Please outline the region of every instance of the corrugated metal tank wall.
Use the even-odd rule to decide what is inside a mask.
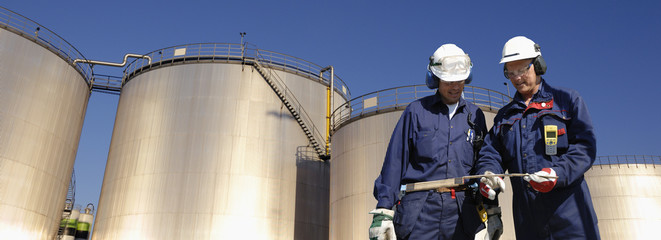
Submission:
[[[367,213],[375,207],[377,202],[372,195],[374,181],[378,176],[382,166],[390,136],[400,116],[403,111],[394,111],[365,118],[345,125],[333,134],[333,156],[331,160],[330,225],[330,239],[342,240],[355,239],[367,239],[372,216]]]
[[[370,94],[366,97],[358,97],[354,99],[357,103],[351,103],[354,112],[348,113],[351,119],[336,129],[332,137],[333,149],[333,155],[331,160],[330,225],[330,240],[364,239],[368,238],[368,230],[373,216],[367,213],[375,207],[377,203],[372,194],[375,180],[378,176],[382,166],[391,134],[405,107],[411,100],[433,94],[428,88],[422,94],[418,89],[410,90],[386,90],[394,93],[385,93],[381,92]],[[483,107],[488,127],[492,125],[496,110],[491,111]],[[367,103],[374,100],[375,105],[372,107]],[[368,114],[356,113],[361,111],[368,112]],[[384,108],[381,102],[388,102]],[[470,102],[474,100],[467,97]],[[413,93],[416,97],[410,97]]]
[[[597,161],[595,165],[586,172],[585,177],[589,187],[598,221],[601,239],[657,239],[657,227],[661,225],[661,192],[659,188],[661,184],[661,169],[658,164],[604,164]],[[506,185],[510,191],[500,194],[499,198],[503,214],[502,218],[505,229],[501,239],[516,239],[514,235],[513,219],[511,214],[506,214],[512,212],[512,194],[510,181],[506,178]]]
[[[40,45],[44,40],[29,39],[29,34],[16,35],[16,29],[9,31],[0,27],[0,238],[23,239],[52,239],[57,234],[58,226],[62,213],[80,137],[89,94],[89,86],[81,74],[71,65],[60,56]],[[12,21],[14,17],[20,17],[2,9],[5,20]],[[27,20],[21,20],[21,24],[32,23]],[[42,34],[47,34],[46,29],[42,28]]]
[[[592,199],[598,219],[602,239],[658,239],[658,229],[661,224],[661,165],[649,164],[606,164],[593,166],[585,175],[586,180],[590,188]]]
[[[167,66],[145,72],[130,79],[122,89],[93,235],[95,239],[328,239],[328,215],[329,169],[328,163],[320,161],[296,121],[262,76],[249,65],[208,63]],[[326,85],[302,76],[282,71],[275,71],[295,95],[322,132],[325,126],[326,104]]]

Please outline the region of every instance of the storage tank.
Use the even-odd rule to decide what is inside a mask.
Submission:
[[[658,239],[658,228],[661,224],[661,156],[630,155],[628,156],[607,156],[599,157],[591,169],[584,175],[589,186],[597,218],[602,239]]]
[[[300,117],[317,141],[322,143],[326,119],[328,77],[320,77],[321,67],[303,60],[282,54],[256,49],[247,49],[237,44],[192,44],[158,50],[148,54],[154,62],[148,65],[142,58],[127,66],[127,75],[122,88],[92,239],[328,239],[328,224],[329,164],[321,160],[298,122]],[[349,91],[339,78],[335,77],[335,102],[345,102]],[[289,106],[296,110],[296,114],[290,113]],[[283,101],[278,94],[286,97]]]
[[[589,188],[595,212],[597,216],[601,239],[657,239],[656,227],[661,226],[661,183],[661,156],[635,155],[622,155],[620,156],[598,156],[592,167],[586,172],[584,176]],[[515,239],[512,214],[512,191],[498,195],[503,214],[504,233],[501,239],[506,240]],[[506,178],[506,185],[511,191],[511,182]]]
[[[84,58],[74,47],[48,29],[18,14],[4,8],[0,8],[0,239],[52,239],[57,234],[59,222],[63,209],[72,172],[90,91],[89,81],[91,70],[85,66],[72,65],[73,59]]]
[[[330,239],[340,240],[355,239],[366,239],[372,218],[368,212],[375,208],[377,202],[372,195],[374,183],[380,172],[383,163],[390,137],[401,114],[408,104],[417,99],[434,94],[434,90],[430,90],[424,85],[414,85],[382,90],[357,97],[336,109],[333,114],[334,132],[332,136],[333,154],[331,161],[330,216]],[[468,101],[473,102],[483,110],[489,129],[493,124],[496,111],[510,100],[506,95],[491,90],[467,85],[464,90],[464,98]]]

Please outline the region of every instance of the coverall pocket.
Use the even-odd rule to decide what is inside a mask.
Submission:
[[[418,156],[420,157],[416,160],[424,160],[431,161],[435,155],[439,153],[441,143],[437,141],[436,136],[436,131],[432,130],[427,131],[422,131],[418,132],[414,140],[413,146],[414,146]]]
[[[542,116],[542,120],[543,126],[541,127],[542,135],[542,142],[544,138],[544,126],[553,125],[557,126],[557,148],[559,153],[565,153],[567,150],[569,145],[568,142],[568,138],[567,129],[565,121],[566,121],[567,117],[562,116],[554,114],[547,114]]]
[[[514,120],[509,122],[505,122],[499,125],[498,127],[497,134],[498,134],[500,138],[500,143],[501,141],[504,146],[511,146],[513,147],[508,147],[504,149],[505,156],[504,157],[509,159],[516,155],[516,148],[512,146],[516,146],[516,138],[517,136],[513,128],[513,124]]]
[[[409,193],[403,197],[400,203],[397,207],[394,218],[394,226],[396,235],[400,238],[404,238],[410,234],[414,227],[421,211],[429,193],[430,192],[425,191],[419,192]]]

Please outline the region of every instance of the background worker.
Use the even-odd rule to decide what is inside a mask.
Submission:
[[[593,164],[596,154],[596,141],[593,126],[586,104],[578,93],[572,89],[552,87],[540,76],[546,72],[546,63],[542,57],[540,47],[531,40],[521,35],[509,40],[504,46],[500,63],[504,63],[504,74],[518,91],[512,101],[498,112],[494,120],[494,125],[487,135],[476,166],[478,173],[535,173],[529,177],[519,178],[511,178],[513,197],[513,216],[516,239],[600,239],[597,220],[584,174]],[[504,186],[504,182],[499,177],[487,177],[482,179],[481,193],[493,199],[494,191]]]
[[[369,213],[374,214],[370,232],[370,239],[395,239],[394,234],[400,239],[473,239],[476,233],[483,225],[476,209],[474,196],[459,189],[451,189],[411,192],[405,194],[399,202],[400,187],[405,184],[445,179],[465,176],[474,172],[474,144],[478,144],[475,136],[484,136],[486,129],[484,114],[478,107],[464,100],[462,94],[465,84],[470,82],[472,64],[468,55],[454,44],[444,44],[435,51],[428,66],[427,85],[431,88],[438,88],[435,94],[417,100],[409,104],[403,113],[392,134],[380,175],[375,181],[374,196],[378,200],[377,208]],[[493,227],[502,231],[499,215],[494,215]],[[390,209],[397,205],[396,212]]]

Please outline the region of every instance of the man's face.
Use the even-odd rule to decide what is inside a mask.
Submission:
[[[440,80],[439,82],[439,86],[438,90],[441,96],[443,103],[448,104],[453,104],[458,102],[460,98],[464,88],[464,80],[460,81],[451,81],[453,82]]]
[[[537,92],[540,82],[537,81],[537,76],[534,70],[534,68],[531,64],[532,60],[530,59],[524,59],[505,63],[506,68],[509,76],[508,77],[513,85],[521,95],[525,98],[529,98]]]

